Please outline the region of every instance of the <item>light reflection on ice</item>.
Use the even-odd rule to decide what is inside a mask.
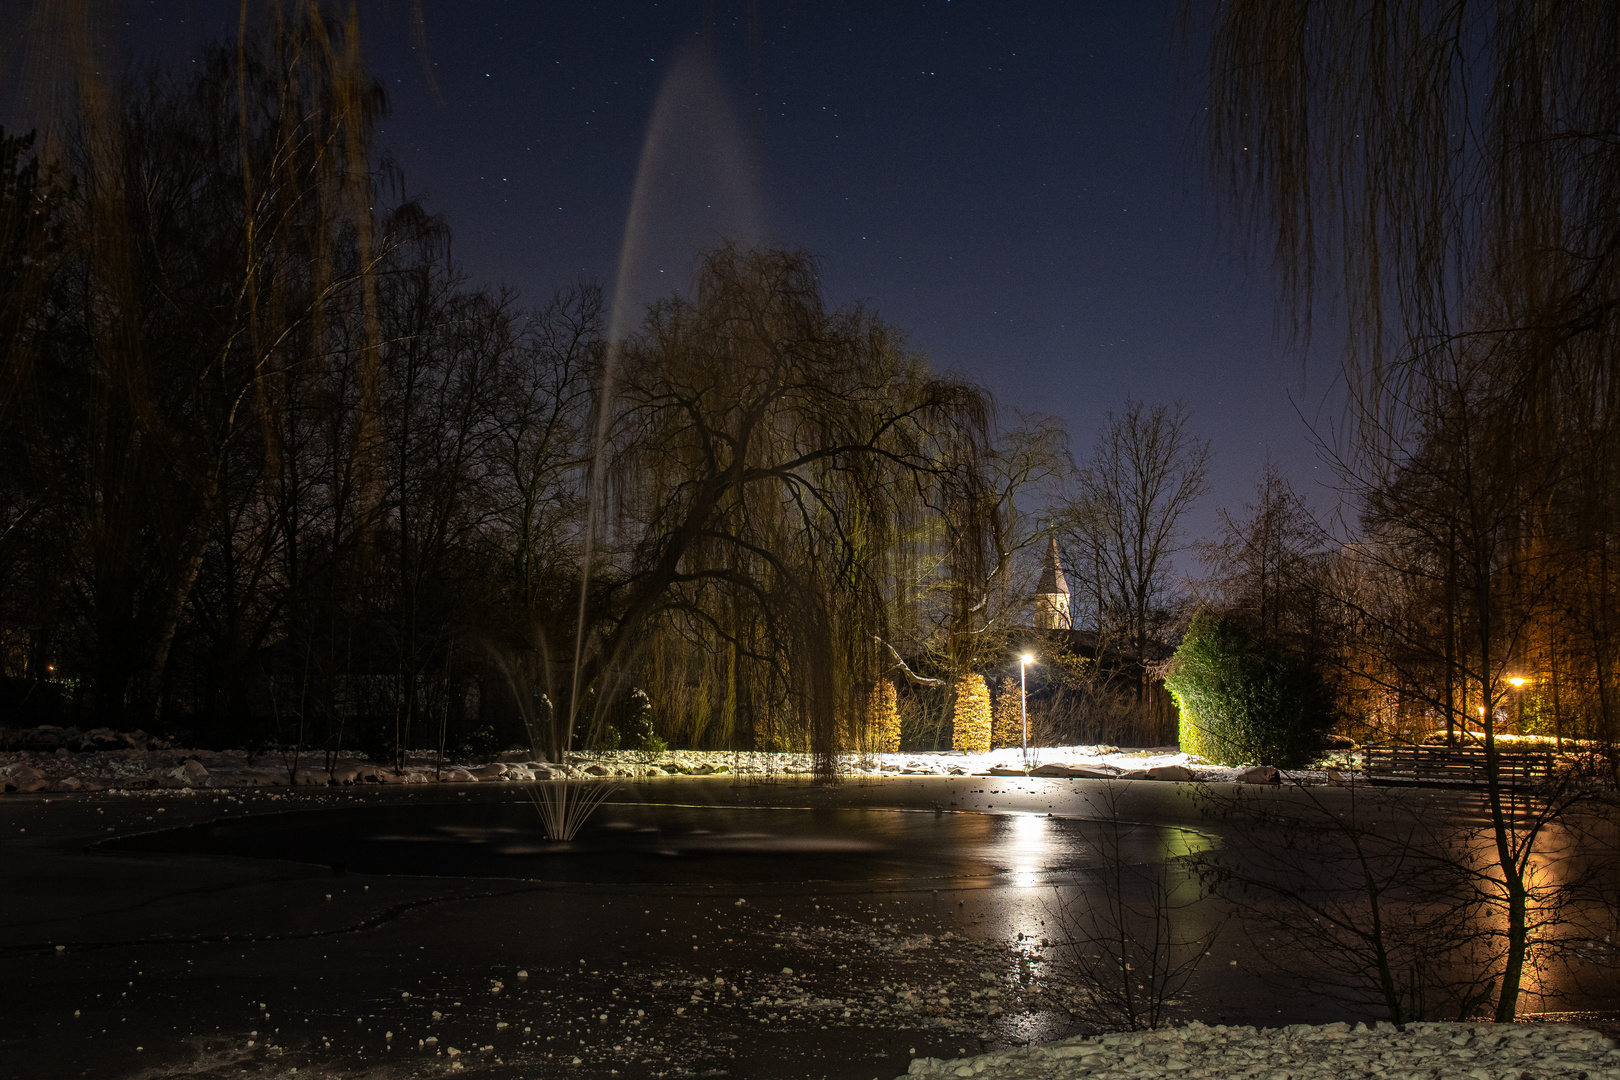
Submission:
[[[1033,813],[1016,813],[1000,817],[1001,830],[994,840],[992,857],[999,866],[1005,867],[1013,890],[998,892],[995,916],[1000,925],[1000,935],[1005,941],[1036,943],[1043,937],[1042,917],[1051,873],[1068,861],[1066,857],[1072,849],[1072,840],[1062,836],[1050,817]]]
[[[1004,848],[1014,887],[1027,888],[1041,884],[1042,875],[1053,862],[1054,851],[1050,839],[1050,819],[1038,814],[1023,813],[1010,816],[1009,836]]]

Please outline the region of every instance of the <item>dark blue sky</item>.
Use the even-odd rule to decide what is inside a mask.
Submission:
[[[403,168],[408,189],[451,220],[458,258],[475,280],[509,284],[533,299],[581,276],[614,285],[639,170],[647,163],[629,290],[638,297],[688,280],[693,248],[727,234],[804,248],[821,257],[830,301],[867,301],[940,365],[984,383],[1003,406],[1056,413],[1067,421],[1077,454],[1089,446],[1103,414],[1129,397],[1186,403],[1215,449],[1211,494],[1190,524],[1196,532],[1213,527],[1215,507],[1242,503],[1268,454],[1304,490],[1324,475],[1289,393],[1313,416],[1331,373],[1327,365],[1305,370],[1273,334],[1272,287],[1263,267],[1250,271],[1218,227],[1197,141],[1198,79],[1172,45],[1170,0],[1139,3],[982,0],[588,2],[424,0],[427,72],[409,26],[410,0],[364,6],[367,61],[391,97],[380,140]],[[184,42],[234,32],[237,4],[153,2],[118,7],[125,43]],[[642,154],[661,91],[666,104],[652,153]]]

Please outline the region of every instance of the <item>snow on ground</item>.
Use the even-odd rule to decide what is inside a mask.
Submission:
[[[1296,1025],[1263,1031],[1250,1027],[1208,1026],[1195,1022],[1186,1026],[1155,1031],[1072,1038],[1055,1043],[957,1059],[917,1058],[912,1060],[907,1077],[978,1077],[987,1080],[1108,1080],[1144,1077],[1252,1077],[1264,1080],[1315,1080],[1319,1078],[1375,1077],[1406,1080],[1620,1080],[1620,1048],[1599,1033],[1563,1024],[1412,1023],[1403,1031],[1381,1021],[1373,1031],[1360,1024]]]
[[[418,783],[513,782],[551,779],[640,778],[682,775],[796,776],[815,772],[810,754],[789,753],[697,751],[619,751],[569,755],[565,763],[548,763],[521,752],[508,752],[478,765],[441,761],[432,752],[415,752],[400,771],[354,754],[339,755],[329,762],[322,753],[219,751],[174,748],[144,737],[119,736],[118,749],[59,739],[61,729],[37,729],[6,741],[36,748],[0,752],[0,791],[17,792],[157,788],[207,788]],[[840,755],[836,769],[844,776],[966,776],[992,773],[1046,777],[1268,782],[1277,779],[1275,770],[1208,767],[1173,747],[1132,750],[1093,745],[1032,748],[1026,757],[1017,747],[984,753],[930,752]],[[1329,770],[1289,774],[1307,782],[1337,782],[1349,775]]]

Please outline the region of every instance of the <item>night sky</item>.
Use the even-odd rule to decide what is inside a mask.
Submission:
[[[881,3],[687,0],[671,3],[424,0],[426,60],[411,29],[409,0],[363,5],[367,62],[391,98],[379,141],[403,169],[407,191],[450,219],[457,257],[474,282],[505,283],[533,300],[572,280],[592,278],[613,289],[623,261],[627,321],[646,298],[687,285],[696,249],[726,236],[806,249],[821,257],[828,300],[869,303],[936,362],[988,386],[1001,406],[1054,413],[1067,420],[1076,453],[1087,449],[1104,413],[1128,397],[1185,402],[1214,448],[1212,490],[1189,525],[1194,533],[1212,529],[1216,507],[1238,508],[1268,455],[1320,506],[1332,502],[1302,413],[1316,422],[1332,367],[1302,364],[1277,336],[1267,267],[1249,265],[1216,217],[1197,133],[1200,78],[1174,45],[1172,3],[885,0]],[[183,52],[201,39],[235,34],[237,3],[153,2],[116,5],[103,53]]]

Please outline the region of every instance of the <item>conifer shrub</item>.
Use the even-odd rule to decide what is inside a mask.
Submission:
[[[900,749],[901,737],[901,724],[895,685],[887,679],[875,683],[868,700],[867,713],[867,733],[873,753],[894,753]]]
[[[1021,694],[1018,682],[1010,677],[1002,677],[995,700],[992,738],[993,746],[1023,746],[1024,732],[1023,728],[1024,720]]]
[[[634,690],[615,706],[611,722],[618,735],[618,748],[651,753],[662,753],[668,749],[667,743],[656,731],[654,712],[650,699],[644,690],[638,688]]]
[[[594,689],[587,692],[574,728],[572,750],[585,752],[603,752],[621,750],[660,753],[668,750],[668,743],[657,733],[653,707],[645,691],[638,688],[612,703],[605,716],[596,716],[596,693]],[[545,704],[544,719],[550,722],[549,700]],[[541,707],[537,704],[537,715]]]
[[[983,753],[989,751],[991,738],[991,704],[989,690],[983,677],[975,673],[968,673],[957,681],[953,718],[952,748],[971,753]]]
[[[1238,623],[1203,612],[1193,619],[1165,681],[1180,710],[1180,749],[1219,765],[1263,764],[1292,769],[1308,765],[1320,749],[1321,737],[1336,720],[1334,697],[1320,666],[1304,655],[1247,633]]]

